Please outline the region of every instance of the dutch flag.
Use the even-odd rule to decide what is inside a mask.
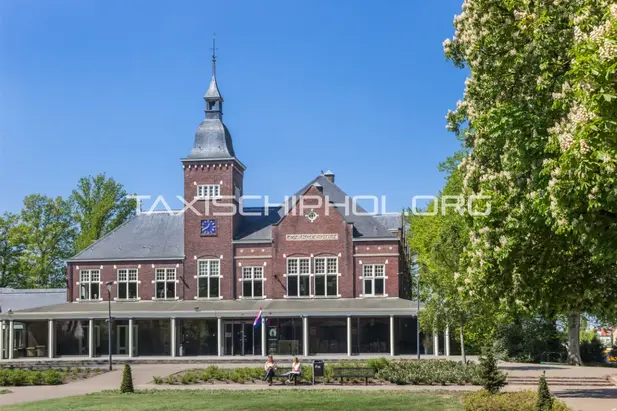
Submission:
[[[254,321],[254,327],[255,329],[258,328],[261,322],[262,316],[262,310],[261,307]]]

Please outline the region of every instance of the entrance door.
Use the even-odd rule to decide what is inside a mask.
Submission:
[[[231,321],[224,324],[224,355],[261,355],[261,352],[259,335],[253,327],[253,323],[244,321],[240,322]]]
[[[117,325],[116,334],[117,354],[124,355],[128,355],[129,339],[129,325]],[[138,326],[134,324],[133,329],[133,355],[136,356],[138,355],[137,349],[138,335]]]

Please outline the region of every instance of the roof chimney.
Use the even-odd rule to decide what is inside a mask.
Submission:
[[[323,175],[327,178],[333,183],[335,182],[335,175],[331,170],[327,170]]]

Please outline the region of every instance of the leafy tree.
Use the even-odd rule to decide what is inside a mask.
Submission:
[[[422,289],[422,297],[425,307],[420,317],[422,328],[430,332],[443,330],[448,326],[453,329],[458,329],[461,354],[465,360],[465,331],[466,325],[472,326],[467,331],[467,335],[474,335],[475,339],[485,339],[493,323],[490,319],[497,319],[498,315],[481,316],[477,304],[475,307],[467,304],[465,299],[461,297],[456,281],[461,271],[461,257],[469,240],[468,227],[464,217],[466,205],[459,202],[462,190],[462,177],[456,166],[462,153],[457,153],[441,165],[440,169],[449,173],[444,187],[437,201],[430,202],[422,214],[409,213],[410,231],[409,244],[415,259]]]
[[[580,190],[592,189],[587,180],[579,181],[579,176],[588,165],[572,165],[571,184],[558,193],[555,189],[563,172],[571,170],[558,166],[568,158],[555,149],[560,134],[568,149],[588,152],[588,141],[571,145],[562,130],[567,128],[567,119],[576,103],[572,100],[569,81],[579,67],[587,57],[579,48],[577,39],[582,29],[576,19],[593,22],[597,15],[612,16],[614,1],[594,0],[554,1],[550,0],[465,0],[462,13],[455,17],[456,36],[444,42],[445,54],[459,67],[467,67],[470,72],[463,98],[447,116],[449,127],[465,144],[470,153],[460,163],[465,193],[490,197],[491,212],[486,216],[470,218],[470,243],[465,251],[462,264],[467,268],[458,279],[463,298],[483,304],[488,300],[513,313],[521,311],[550,318],[568,314],[568,359],[575,364],[581,364],[579,339],[581,313],[587,312],[595,316],[613,316],[617,282],[615,258],[603,258],[584,232],[609,229],[611,225],[591,226],[576,230],[561,213],[568,203],[569,189],[578,184]],[[580,122],[587,124],[587,112],[576,109],[573,114],[577,133]],[[613,181],[602,174],[594,174],[598,185],[607,185],[614,192]],[[600,210],[612,211],[610,202],[603,202]],[[600,37],[604,38],[612,29],[604,28]],[[610,47],[602,40],[602,48]]]
[[[23,244],[20,243],[16,235],[16,229],[18,222],[18,216],[10,213],[6,213],[0,217],[0,287],[19,286],[20,275],[19,268],[19,260],[23,250]]]
[[[79,180],[77,189],[73,190],[70,199],[74,218],[79,230],[75,243],[75,252],[81,251],[106,234],[125,222],[135,211],[135,200],[127,198],[127,194],[122,185],[111,178],[107,178],[103,173],[95,176],[84,177]]]
[[[75,232],[69,204],[60,197],[52,198],[37,194],[27,196],[24,200],[24,207],[21,211],[18,225],[15,229],[15,235],[19,243],[23,244],[23,252],[20,258],[20,264],[23,274],[20,286],[28,288],[65,287],[66,283],[64,261],[71,255]]]

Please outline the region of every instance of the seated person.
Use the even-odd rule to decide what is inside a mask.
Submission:
[[[272,380],[275,374],[276,366],[276,365],[273,359],[272,355],[269,355],[265,364],[264,369],[265,371],[265,375],[264,380],[268,381],[270,387],[272,384]]]
[[[291,371],[281,375],[288,377],[287,382],[291,382],[292,380],[296,381],[297,377],[301,375],[301,365],[297,357],[293,357]]]

